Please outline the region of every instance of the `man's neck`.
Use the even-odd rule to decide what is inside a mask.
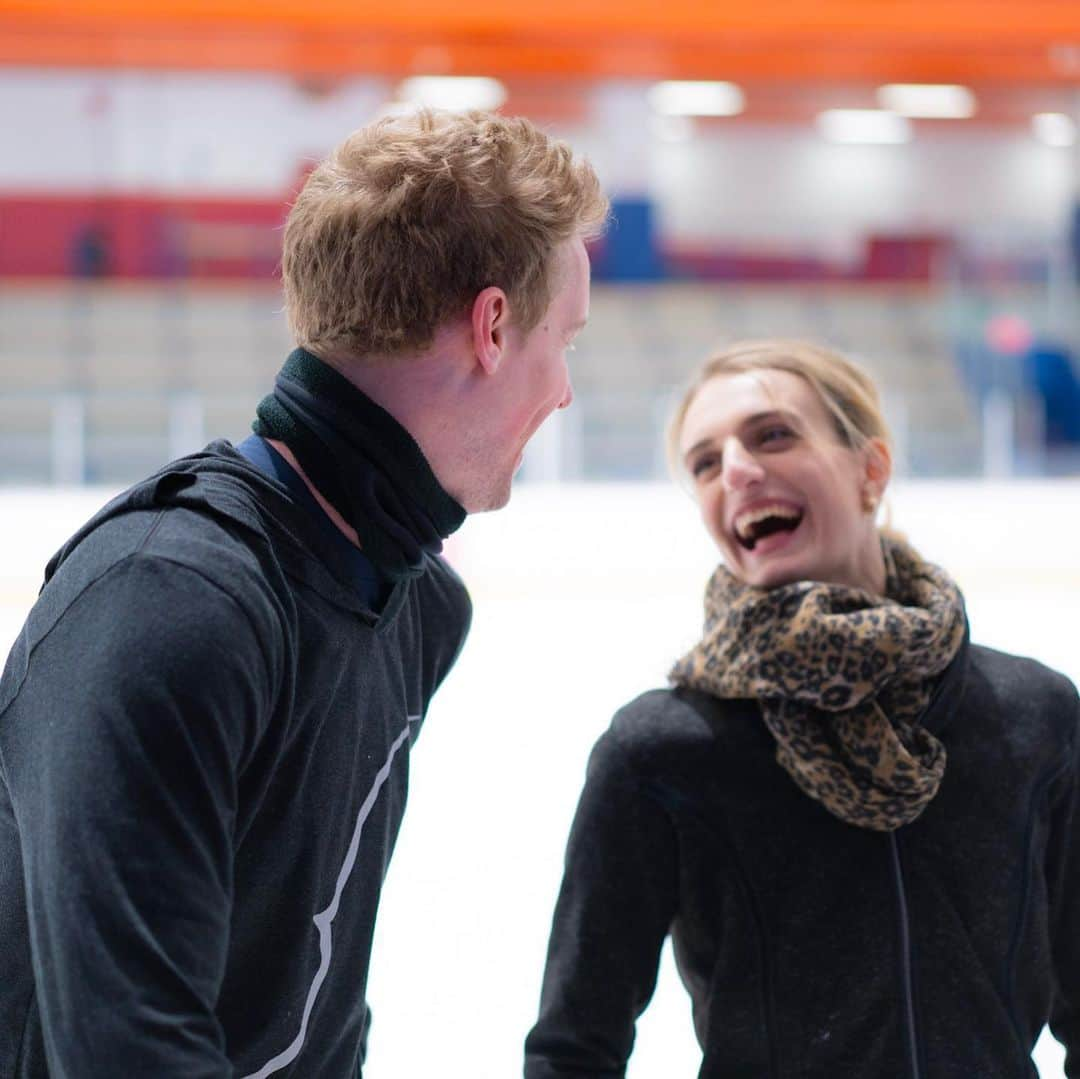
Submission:
[[[308,477],[287,445],[279,440],[273,439],[266,439],[267,443],[284,458],[300,477],[322,509],[333,523],[357,549],[362,549],[357,533],[344,519],[331,503],[321,494]]]
[[[362,361],[334,358],[323,360],[397,421],[418,445],[428,464],[445,491],[460,501],[462,497],[458,478],[462,470],[461,409],[473,380],[469,348],[469,326],[463,319],[439,328],[431,345],[423,351],[386,358],[366,358]]]

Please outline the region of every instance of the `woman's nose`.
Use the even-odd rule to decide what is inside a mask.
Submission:
[[[729,490],[738,490],[764,479],[764,470],[756,459],[738,439],[730,438],[723,448],[722,480],[725,488]]]

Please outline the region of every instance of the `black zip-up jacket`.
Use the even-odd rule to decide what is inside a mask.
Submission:
[[[920,818],[892,835],[850,827],[803,794],[774,760],[775,744],[752,701],[723,701],[689,690],[652,691],[623,708],[595,747],[568,845],[566,871],[554,918],[539,1019],[526,1041],[526,1079],[613,1079],[624,1076],[636,1020],[653,993],[661,944],[670,930],[704,1056],[699,1079],[1035,1079],[1031,1050],[1047,1020],[1068,1051],[1067,1075],[1080,1077],[1080,858],[1077,694],[1070,681],[1034,662],[966,644],[940,682],[923,721],[947,746],[948,763],[940,791]]]
[[[89,523],[50,564],[47,582],[11,652],[0,685],[0,1078],[5,1079],[264,1079],[357,1079],[367,1025],[365,983],[377,903],[406,800],[409,754],[433,693],[456,657],[470,619],[467,593],[452,569],[433,557],[421,577],[399,584],[376,615],[351,584],[349,568],[309,510],[225,443],[216,443],[127,492]]]

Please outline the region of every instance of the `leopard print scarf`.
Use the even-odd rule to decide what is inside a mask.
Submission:
[[[887,577],[886,598],[852,587],[804,581],[765,590],[745,585],[720,565],[707,587],[705,632],[702,641],[675,665],[669,677],[673,684],[695,688],[720,698],[755,698],[777,744],[776,759],[803,791],[850,825],[889,832],[916,819],[936,794],[946,767],[944,746],[919,723],[937,679],[958,652],[967,631],[963,600],[955,583],[942,569],[926,562],[904,541],[882,536]]]

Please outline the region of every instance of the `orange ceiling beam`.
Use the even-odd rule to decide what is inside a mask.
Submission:
[[[792,0],[751,3],[690,0],[547,0],[541,5],[509,5],[503,0],[416,0],[398,5],[360,0],[155,0],[0,0],[0,63],[13,64],[289,71],[307,73],[556,75],[592,78],[717,77],[787,81],[900,79],[1080,84],[1080,0],[955,0],[934,4],[913,0]]]
[[[808,33],[874,33],[985,40],[988,35],[1015,40],[1080,34],[1080,12],[1074,0],[958,0],[929,4],[924,0],[763,0],[749,5],[742,0],[667,0],[661,6],[649,0],[548,0],[540,7],[507,4],[504,0],[412,0],[394,5],[380,0],[159,0],[150,7],[142,0],[0,0],[0,14],[70,19],[87,18],[104,21],[239,23],[247,25],[286,25],[342,29],[347,27],[416,32],[489,32],[580,31],[616,35],[624,32],[669,33],[764,32],[801,35]]]

